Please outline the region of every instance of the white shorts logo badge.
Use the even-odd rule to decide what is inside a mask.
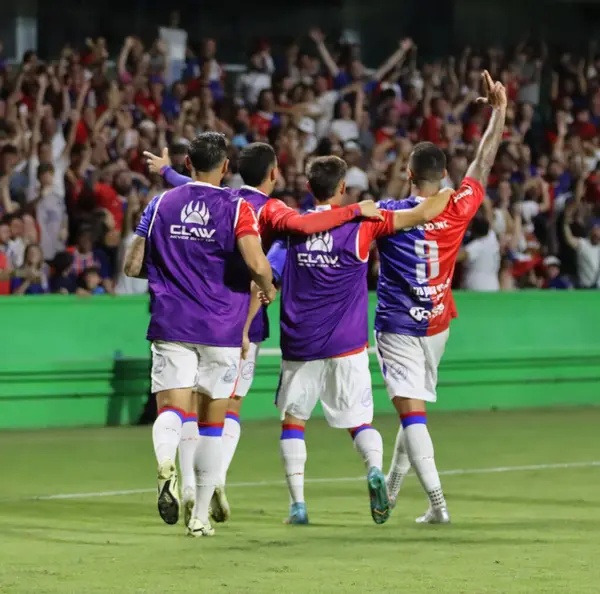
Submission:
[[[238,373],[238,367],[236,364],[232,364],[229,368],[224,375],[222,379],[224,383],[232,383],[236,381]]]

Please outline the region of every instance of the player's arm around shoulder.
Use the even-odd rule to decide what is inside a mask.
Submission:
[[[429,197],[413,208],[394,211],[394,230],[395,232],[400,230],[422,225],[441,215],[446,208],[454,192],[452,189],[444,189],[433,196]]]
[[[272,274],[271,267],[264,253],[260,239],[257,220],[253,209],[247,202],[240,198],[238,205],[238,214],[236,218],[235,228],[236,240],[239,251],[250,272],[253,279],[263,292],[272,300],[275,296],[275,291],[272,282]]]

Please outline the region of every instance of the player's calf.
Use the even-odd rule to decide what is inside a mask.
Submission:
[[[429,499],[432,514],[428,513],[418,520],[422,522],[433,523],[425,518],[435,518],[441,521],[448,516],[447,507],[435,461],[433,444],[427,426],[427,418],[425,410],[425,403],[421,401],[396,397],[393,401],[400,414],[401,423],[406,435],[406,442],[408,457]]]
[[[222,438],[224,419],[227,406],[227,399],[212,399],[207,396],[203,396],[203,403],[200,407],[201,414],[199,424],[199,439],[195,455],[196,495],[192,518],[188,527],[188,533],[196,524],[202,535],[213,535],[204,533],[204,526],[208,532],[212,531],[209,520],[209,507],[220,478],[222,467]],[[225,514],[223,509],[216,512]]]
[[[241,433],[240,413],[243,399],[239,395],[229,400],[224,423],[223,436],[222,445],[223,443],[223,465],[220,480],[220,486],[225,486],[227,473],[238,445]]]
[[[184,424],[189,413],[191,389],[174,389],[158,392],[157,397],[158,414],[153,426],[152,435],[154,448],[158,466],[157,479],[157,488],[158,492],[157,505],[160,517],[168,524],[177,524],[180,506],[178,478],[175,462]]]
[[[367,481],[371,514],[374,522],[381,525],[390,517],[390,507],[385,478],[382,471],[383,451],[383,444],[381,436],[377,430],[373,428],[371,424],[364,424],[349,430],[356,448],[364,462],[368,472]]]
[[[307,455],[306,446],[304,438],[305,421],[286,415],[283,423],[280,439],[280,452],[284,466],[291,504],[290,509],[290,515],[285,522],[291,524],[308,524],[304,494],[304,474]]]
[[[406,433],[400,424],[395,443],[392,461],[386,481],[390,502],[392,509],[396,506],[397,499],[405,478],[409,471],[411,466],[407,450]]]

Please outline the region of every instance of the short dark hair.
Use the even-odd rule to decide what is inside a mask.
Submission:
[[[188,150],[187,146],[184,144],[180,142],[175,142],[177,143],[172,144],[169,150],[171,156],[179,156],[187,154]]]
[[[204,132],[193,139],[189,146],[188,153],[192,166],[196,172],[210,172],[217,168],[227,157],[227,145],[225,135],[217,132]]]
[[[340,183],[345,177],[347,170],[347,166],[344,160],[335,156],[326,156],[314,159],[310,164],[308,171],[308,181],[312,192],[315,198],[319,201],[324,201],[333,197]]]
[[[37,172],[38,178],[47,173],[54,173],[55,170],[53,164],[49,163],[42,163],[38,166],[38,170]]]
[[[11,144],[6,144],[0,149],[0,153],[2,156],[10,154],[11,155],[17,155],[18,151],[17,147]]]
[[[255,187],[257,187],[263,183],[267,177],[270,170],[275,166],[277,161],[274,149],[266,143],[256,142],[248,145],[241,150],[238,160],[238,170],[245,184]]]
[[[431,142],[421,142],[415,147],[410,156],[409,166],[413,175],[413,183],[417,183],[427,182],[434,183],[442,180],[446,166],[446,157],[443,151]]]

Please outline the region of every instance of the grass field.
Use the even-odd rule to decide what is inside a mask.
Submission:
[[[182,526],[164,526],[155,511],[154,464],[149,428],[101,429],[0,433],[0,592],[13,594],[178,593],[288,594],[404,592],[412,594],[599,593],[600,587],[600,409],[561,410],[431,415],[430,423],[453,523],[450,527],[417,526],[412,522],[427,506],[415,477],[408,478],[395,512],[385,526],[375,526],[370,519],[362,466],[348,436],[315,420],[307,429],[308,460],[307,477],[317,480],[306,487],[311,527],[282,526],[288,503],[278,453],[278,426],[274,423],[246,423],[230,475],[229,497],[233,514],[230,524],[219,525],[214,539],[185,539]],[[389,459],[397,422],[392,416],[375,420],[383,433]],[[117,496],[114,491],[141,491]],[[54,495],[70,495],[66,498],[39,498]]]

